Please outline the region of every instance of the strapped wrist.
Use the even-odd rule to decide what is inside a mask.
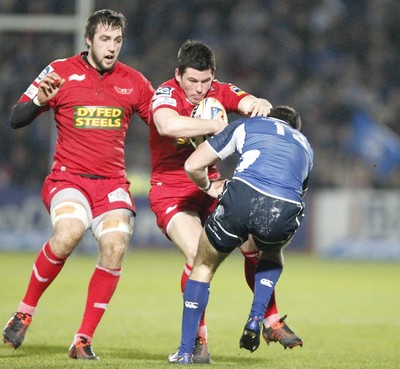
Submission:
[[[38,99],[38,96],[37,95],[32,99],[34,100],[32,100],[34,104],[38,107],[41,107],[45,105],[40,104],[40,103]]]

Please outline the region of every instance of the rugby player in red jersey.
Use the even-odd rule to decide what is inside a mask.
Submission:
[[[97,11],[88,18],[85,31],[85,38],[88,51],[72,57],[55,61],[45,68],[25,92],[12,110],[11,127],[18,128],[28,125],[40,114],[48,110],[53,109],[58,134],[52,168],[43,185],[42,194],[43,201],[50,214],[54,233],[40,251],[35,261],[26,293],[3,331],[3,341],[16,349],[22,344],[27,329],[35,312],[39,299],[58,274],[86,231],[90,229],[98,243],[99,259],[89,283],[86,305],[82,321],[69,350],[69,357],[76,359],[98,359],[92,349],[91,343],[95,331],[117,286],[121,272],[121,264],[133,230],[135,210],[135,205],[129,190],[129,182],[126,176],[124,157],[124,141],[132,116],[136,112],[148,124],[149,104],[154,92],[150,82],[139,72],[118,61],[126,29],[126,21],[123,14],[105,9]]]
[[[199,188],[187,177],[183,164],[194,150],[190,138],[219,133],[227,125],[221,116],[211,120],[190,118],[194,106],[206,97],[213,97],[220,101],[228,113],[233,112],[246,116],[267,116],[272,106],[268,100],[256,97],[229,83],[222,83],[214,78],[216,65],[213,51],[203,42],[188,40],[181,45],[178,54],[178,66],[175,71],[175,77],[162,84],[156,91],[151,102],[150,143],[152,172],[151,176],[150,205],[157,218],[157,224],[183,254],[186,260],[181,279],[181,288],[182,292],[191,271],[203,223],[216,205],[217,201]],[[294,342],[302,342],[300,338],[291,331],[280,316],[273,296],[266,312],[264,336],[267,342],[279,342],[286,347]],[[207,330],[203,316],[199,326],[193,360],[196,363],[210,363],[211,359],[207,345]],[[254,284],[254,273],[259,254],[253,242],[248,242],[241,247],[245,260],[245,273],[248,284],[253,288]],[[214,181],[221,177],[216,166],[209,166],[208,171],[209,178]],[[178,355],[170,355],[169,362],[175,362]]]

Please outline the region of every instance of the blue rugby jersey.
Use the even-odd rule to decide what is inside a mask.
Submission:
[[[219,134],[208,139],[208,143],[218,156],[222,160],[236,152],[240,157],[232,179],[241,180],[256,190],[267,195],[294,202],[302,202],[303,183],[310,174],[313,164],[313,151],[308,141],[304,135],[291,127],[285,122],[275,118],[267,117],[255,117],[251,118],[240,119],[231,123]]]

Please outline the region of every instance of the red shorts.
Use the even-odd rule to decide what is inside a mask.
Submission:
[[[153,185],[150,190],[149,195],[150,207],[156,216],[157,220],[157,224],[166,235],[167,226],[173,216],[178,213],[188,211],[194,212],[198,214],[203,225],[209,214],[213,211],[217,204],[217,200],[211,197],[202,191],[196,186],[191,184],[184,187],[161,184],[162,185]]]
[[[46,178],[42,190],[42,199],[45,206],[49,211],[51,201],[55,194],[64,189],[73,188],[81,192],[87,199],[91,207],[93,219],[94,218],[108,211],[121,208],[131,210],[134,214],[136,210],[134,201],[129,191],[130,182],[125,177],[117,178],[87,178],[80,175],[57,170],[53,170]]]

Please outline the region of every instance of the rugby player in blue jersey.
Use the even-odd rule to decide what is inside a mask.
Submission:
[[[308,180],[313,164],[313,152],[306,138],[300,131],[302,122],[300,116],[293,108],[286,106],[273,107],[268,117],[243,118],[229,124],[221,133],[210,138],[198,147],[185,163],[185,170],[196,185],[211,196],[219,199],[219,205],[208,218],[200,238],[199,245],[192,272],[184,290],[184,302],[181,341],[178,354],[178,364],[191,364],[197,330],[200,319],[208,303],[210,282],[217,268],[230,253],[248,239],[249,235],[253,237],[261,253],[255,276],[255,287],[252,307],[240,341],[240,347],[252,352],[258,348],[264,313],[283,268],[283,248],[288,245],[300,224],[304,208],[303,197],[307,189]],[[231,180],[210,181],[207,175],[207,167],[234,154],[239,154],[239,160]]]

